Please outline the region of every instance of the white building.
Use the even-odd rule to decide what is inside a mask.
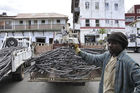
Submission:
[[[137,19],[137,20],[133,22],[126,26],[126,33],[128,36],[128,37],[132,34],[137,34],[135,35],[140,36],[140,20]]]
[[[40,42],[45,43],[52,44],[54,40],[62,35],[61,32],[63,28],[63,27],[67,27],[68,16],[62,14],[52,13],[21,13],[23,14],[19,14],[16,16],[7,16],[6,14],[2,15],[0,15],[0,40],[3,40],[6,32],[8,36],[31,36],[33,42]]]
[[[105,33],[104,37],[108,34],[109,34],[114,31],[120,31],[124,32],[125,30],[125,18],[124,13],[125,15],[124,4],[124,0],[72,0],[72,8],[74,28],[76,30],[80,30],[80,39],[81,43],[94,42],[96,42],[101,39],[99,32],[100,29],[104,29],[106,31],[106,35]]]

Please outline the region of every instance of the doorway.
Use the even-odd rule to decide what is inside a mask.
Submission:
[[[49,38],[49,44],[53,44],[53,38]]]

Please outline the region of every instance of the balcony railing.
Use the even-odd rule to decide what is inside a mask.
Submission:
[[[61,30],[65,24],[37,24],[33,25],[10,25],[0,26],[0,31],[7,30],[43,30],[41,29],[46,30]]]

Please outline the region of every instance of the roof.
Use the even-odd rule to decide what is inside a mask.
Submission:
[[[0,15],[0,19],[12,19],[16,17],[14,16],[6,16]]]
[[[68,16],[66,15],[55,13],[22,13],[18,14],[15,18],[16,19],[25,19],[28,18],[26,19],[31,18],[64,18],[68,19]]]

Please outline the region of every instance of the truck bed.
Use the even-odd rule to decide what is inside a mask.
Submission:
[[[86,77],[82,78],[72,78],[74,79],[70,78],[65,78],[59,77],[55,74],[53,70],[52,70],[51,74],[47,73],[43,74],[45,73],[42,74],[38,72],[34,72],[30,73],[30,80],[28,81],[33,82],[88,82],[95,81],[100,79],[101,71],[101,69],[99,68],[94,70],[90,73],[91,74]]]

